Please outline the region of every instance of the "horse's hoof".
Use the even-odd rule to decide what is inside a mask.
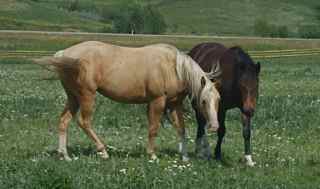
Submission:
[[[96,153],[103,159],[108,159],[109,157],[109,156],[106,150],[103,150],[103,151]]]
[[[203,159],[203,155],[201,153],[197,152],[195,152],[197,158],[202,159]]]
[[[150,160],[147,162],[152,163],[159,163],[160,162],[158,158],[155,154],[153,154],[150,156]]]
[[[211,160],[212,158],[213,157],[209,154],[201,153],[197,153],[196,156],[198,159],[205,160]]]
[[[212,160],[212,155],[210,154],[206,154],[208,155],[204,155],[204,159],[208,161]]]
[[[217,132],[218,128],[219,127],[210,127],[206,130],[208,130],[208,133],[212,133]]]
[[[246,165],[250,167],[254,167],[256,164],[256,162],[247,162]]]
[[[159,158],[154,154],[152,154],[150,159],[153,161],[157,160]]]
[[[188,156],[182,156],[182,161],[185,162],[189,162],[189,160],[190,160]]]
[[[252,156],[250,155],[245,155],[245,157],[246,165],[250,167],[254,167],[256,163],[256,161],[255,163],[252,159]]]
[[[72,161],[72,157],[71,159],[68,154],[65,152],[58,149],[57,152],[58,152],[58,156],[60,160],[64,160],[69,162]]]
[[[71,162],[73,160],[68,156],[62,156],[58,159],[63,160],[64,160],[68,162]]]
[[[214,157],[214,158],[216,161],[220,161],[221,163],[222,159],[221,155],[217,155],[217,153]]]

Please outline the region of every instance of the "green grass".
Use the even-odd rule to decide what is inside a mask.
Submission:
[[[230,0],[227,2],[219,0],[177,0],[173,1],[169,0],[140,0],[139,2],[146,3],[148,2],[159,8],[169,26],[166,33],[191,34],[225,35],[250,36],[254,35],[254,30],[253,26],[256,19],[263,19],[275,25],[287,25],[291,36],[298,36],[297,32],[300,25],[319,25],[319,8],[320,4],[318,0],[310,0],[306,1],[294,0],[270,0],[266,1],[262,0],[251,1],[247,0]],[[27,0],[23,1],[15,0],[6,1],[0,0],[0,29],[35,30],[64,31],[79,31],[100,32],[110,30],[112,22],[101,17],[103,10],[108,12],[114,9],[118,9],[117,4],[125,0],[110,0],[106,1],[98,0],[79,0],[79,8],[77,11],[69,12],[59,7],[69,1],[56,0],[58,1],[38,0],[38,2]]]
[[[262,60],[262,66],[259,101],[257,110],[253,122],[253,133],[252,142],[254,159],[257,163],[256,167],[248,168],[241,161],[243,154],[243,143],[239,113],[238,109],[229,112],[227,119],[227,133],[223,147],[223,163],[197,159],[194,154],[194,144],[196,125],[193,114],[190,109],[186,117],[188,136],[188,152],[191,157],[189,164],[181,162],[178,155],[176,135],[173,128],[161,128],[157,139],[158,153],[161,160],[157,163],[150,163],[145,151],[145,145],[147,137],[147,128],[146,109],[145,105],[129,105],[114,102],[99,95],[93,120],[93,127],[98,134],[109,147],[110,160],[103,160],[96,156],[94,145],[83,132],[73,122],[69,128],[69,141],[68,145],[71,156],[78,159],[71,162],[60,161],[57,157],[56,151],[58,141],[57,132],[58,117],[63,107],[65,95],[59,81],[46,78],[55,78],[52,74],[25,60],[19,59],[0,59],[0,188],[187,188],[320,188],[320,148],[319,144],[320,124],[320,87],[319,83],[320,71],[320,56]],[[217,137],[213,134],[209,139],[213,149]]]
[[[157,35],[159,36],[123,35],[115,35],[107,34],[103,35],[91,34],[84,34],[80,35],[70,34],[42,34],[26,32],[22,33],[2,32],[0,34],[0,50],[6,51],[22,50],[51,51],[55,51],[63,49],[75,44],[82,42],[82,41],[95,40],[126,46],[141,46],[149,44],[162,43],[168,43],[176,46],[180,49],[187,51],[199,43],[208,42],[215,42],[222,43],[229,47],[237,45],[247,50],[266,50],[289,49],[301,49],[320,48],[320,39],[314,39],[311,40],[307,39],[303,40],[299,39],[276,39],[266,38],[222,37],[223,38],[208,36],[199,37],[193,36],[165,36]]]
[[[11,0],[10,1],[0,0],[1,5],[0,12],[0,23],[1,21],[0,29],[34,30],[61,31],[79,31],[98,32],[104,30],[102,29],[110,27],[110,23],[103,23],[98,19],[88,18],[83,16],[78,12],[69,12],[58,7],[58,3],[51,3],[55,1],[42,1],[36,2],[28,0],[25,1]]]
[[[317,12],[316,7],[320,5],[319,1],[313,0],[303,2],[298,0],[270,0],[266,1],[260,0],[253,1],[247,0],[232,0],[227,2],[219,0],[199,0],[195,1],[189,0],[177,0],[175,1],[163,1],[160,4],[160,8],[163,12],[169,25],[176,26],[174,32],[181,33],[211,34],[224,35],[235,35],[250,36],[254,35],[254,31],[253,26],[256,19],[263,19],[271,23],[278,25],[286,25],[290,32],[297,33],[299,25],[304,24],[316,25],[320,23],[317,19]]]

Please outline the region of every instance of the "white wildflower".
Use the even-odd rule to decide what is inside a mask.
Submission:
[[[128,170],[124,169],[120,169],[119,172],[125,174],[126,174],[126,171]]]

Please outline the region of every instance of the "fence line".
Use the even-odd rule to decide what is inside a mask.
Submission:
[[[320,39],[295,38],[281,38],[267,37],[245,36],[231,36],[209,35],[198,35],[168,34],[136,34],[114,33],[104,33],[82,32],[65,32],[53,31],[55,32],[49,31],[39,31],[7,30],[0,30],[0,34],[5,35],[15,34],[26,35],[36,35],[69,36],[105,36],[132,37],[136,36],[137,37],[157,37],[178,38],[200,38],[227,39],[237,39],[262,40],[295,41],[320,41]]]
[[[320,48],[315,48],[313,49],[295,49],[277,50],[257,51],[248,51],[249,54],[254,58],[273,58],[290,57],[307,56],[311,56],[320,55]],[[56,52],[54,51],[28,51],[24,50],[10,51],[11,50],[5,51],[1,51],[0,49],[0,58],[33,58],[45,56],[51,56]]]

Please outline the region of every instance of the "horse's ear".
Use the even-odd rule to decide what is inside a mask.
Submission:
[[[201,79],[201,87],[204,88],[206,84],[206,80],[204,76],[202,76]]]
[[[259,74],[260,73],[261,65],[260,67],[260,62],[257,62],[256,67],[256,73]]]
[[[241,48],[237,46],[232,47],[230,48],[234,53],[235,57],[235,61],[237,62],[241,62],[240,51],[241,53]]]

